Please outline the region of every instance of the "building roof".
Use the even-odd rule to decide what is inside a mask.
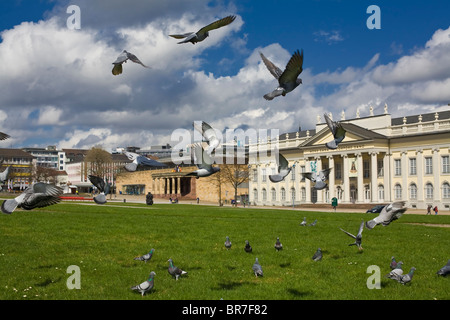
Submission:
[[[35,158],[34,156],[29,153],[24,151],[20,149],[6,148],[0,148],[0,157],[5,158],[10,158],[14,157],[27,158],[31,159]]]
[[[428,113],[426,114],[422,114],[422,122],[428,122],[435,121],[435,117],[437,113],[438,117],[438,120],[446,119],[450,119],[450,111],[442,111],[440,112]],[[406,122],[407,124],[418,123],[419,121],[419,115],[412,115],[410,116],[406,116]],[[403,123],[403,118],[405,117],[400,117],[396,118],[392,118],[391,123],[392,126],[402,125]]]

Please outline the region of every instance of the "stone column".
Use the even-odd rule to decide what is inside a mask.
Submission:
[[[344,199],[344,203],[349,203],[350,201],[350,187],[348,161],[348,155],[346,154],[341,156],[343,160],[343,185]]]
[[[316,162],[316,172],[319,173],[322,169],[322,162],[320,157],[317,157],[315,158]],[[323,203],[323,195],[324,189],[320,190],[317,190],[317,203]]]
[[[329,176],[329,190],[330,202],[333,197],[336,197],[335,188],[335,173],[334,162],[334,158],[331,154],[331,156],[328,156],[329,164],[329,168],[331,168]]]
[[[178,177],[176,178],[177,184],[177,188],[176,193],[180,195],[181,195],[181,188],[180,177]]]
[[[432,149],[433,154],[432,158],[433,172],[433,197],[434,201],[440,202],[441,200],[441,195],[440,174],[440,170],[441,172],[439,157],[439,151],[440,151],[438,147]]]
[[[423,150],[421,149],[416,151],[416,161],[417,181],[417,201],[419,202],[424,201],[424,186],[423,181],[424,173],[423,154]]]
[[[377,177],[378,173],[377,172],[377,158],[378,152],[373,152],[370,154],[371,158],[370,172],[371,182],[371,201],[374,202],[378,202],[378,194]]]
[[[311,203],[311,182],[309,179],[305,178],[306,197],[305,202],[307,203]],[[305,160],[305,172],[311,172],[311,168],[310,165],[309,160],[307,157]]]
[[[363,176],[364,172],[363,165],[362,153],[358,153],[354,155],[357,157],[357,172],[358,170],[357,179],[357,203],[363,203],[364,201],[364,191]]]
[[[383,170],[384,198],[384,202],[390,202],[392,198],[391,195],[391,185],[390,180],[392,176],[391,164],[390,157],[391,159],[391,154],[385,153],[383,160]]]

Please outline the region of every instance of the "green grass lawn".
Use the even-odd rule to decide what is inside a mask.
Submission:
[[[356,246],[347,246],[354,241],[338,228],[356,234],[361,221],[373,218],[375,214],[355,213],[325,213],[267,209],[217,207],[200,205],[164,204],[147,205],[110,202],[106,205],[88,205],[67,202],[32,211],[17,210],[11,215],[0,215],[0,300],[44,299],[49,300],[111,300],[145,299],[152,300],[235,300],[289,300],[298,299],[321,300],[325,299],[366,300],[379,299],[384,300],[409,299],[426,300],[450,298],[450,278],[437,277],[436,273],[450,258],[450,228],[426,226],[422,223],[450,224],[450,216],[405,215],[387,227],[378,226],[372,230],[364,230],[362,245],[364,250],[360,253]],[[412,283],[405,286],[386,278],[391,256],[403,261],[405,273],[414,266],[416,270]],[[151,271],[156,271],[155,286],[152,292],[143,297],[129,288],[146,280]],[[381,272],[381,289],[368,289],[367,280],[372,274],[366,272],[370,265],[377,265]],[[66,282],[72,274],[66,271],[71,264],[80,267],[81,289],[69,289]],[[169,258],[189,274],[176,281],[167,272]],[[264,277],[256,279],[251,268],[257,256],[264,270]],[[146,263],[132,259],[148,252],[152,248],[156,249],[152,259]],[[315,263],[311,258],[318,247],[322,248],[323,260]],[[304,216],[310,222],[317,218],[317,225],[313,227],[298,226]],[[278,253],[274,248],[276,237],[280,237],[284,249]],[[244,251],[245,240],[249,240],[254,251],[249,254]],[[232,247],[229,251],[223,246],[226,235],[232,240]]]

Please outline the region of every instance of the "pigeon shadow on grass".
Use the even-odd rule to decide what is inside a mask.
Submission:
[[[287,291],[290,294],[298,298],[307,296],[311,294],[311,292],[305,291],[300,291],[294,288],[288,288]]]
[[[233,281],[227,281],[225,282],[221,282],[217,284],[217,287],[212,287],[213,290],[233,290],[238,288],[244,285],[246,285],[250,284],[250,282],[244,281],[245,282]]]
[[[39,283],[36,283],[35,286],[40,287],[46,287],[51,284],[57,283],[57,282],[61,281],[62,277],[60,277],[55,280],[51,280],[53,279],[48,278],[45,280]]]

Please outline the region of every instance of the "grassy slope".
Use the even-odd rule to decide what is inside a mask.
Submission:
[[[134,204],[89,205],[64,203],[29,212],[18,210],[11,215],[0,215],[0,299],[143,299],[140,295],[130,290],[131,286],[143,282],[151,271],[156,271],[154,290],[145,299],[325,299],[449,299],[449,278],[438,277],[435,272],[450,259],[450,229],[409,224],[408,222],[450,224],[450,216],[405,215],[387,227],[380,226],[363,232],[363,252],[359,252],[355,246],[347,246],[353,240],[338,229],[341,228],[356,234],[360,221],[374,218],[374,214],[342,213],[319,213],[284,210],[223,208],[195,205],[170,205],[160,204],[149,206]],[[417,268],[411,285],[405,286],[384,277],[389,271],[390,259],[392,255],[403,261],[405,273],[413,266]],[[65,284],[70,275],[66,272],[69,265],[78,265],[81,271],[81,290],[69,290]],[[378,265],[381,270],[381,290],[369,290],[366,285],[369,265]],[[176,281],[167,272],[169,257],[179,266],[189,274]],[[250,268],[257,256],[264,270],[264,278],[255,278]],[[146,263],[132,259],[147,252],[151,247],[156,249],[152,260]],[[319,246],[324,254],[323,261],[315,262],[310,259]],[[316,227],[300,227],[299,223],[305,215],[309,223],[318,218]],[[274,245],[278,235],[285,249],[275,252]],[[233,243],[232,249],[227,251],[223,245],[227,234]],[[249,240],[254,252],[250,254],[243,251],[245,240]]]

